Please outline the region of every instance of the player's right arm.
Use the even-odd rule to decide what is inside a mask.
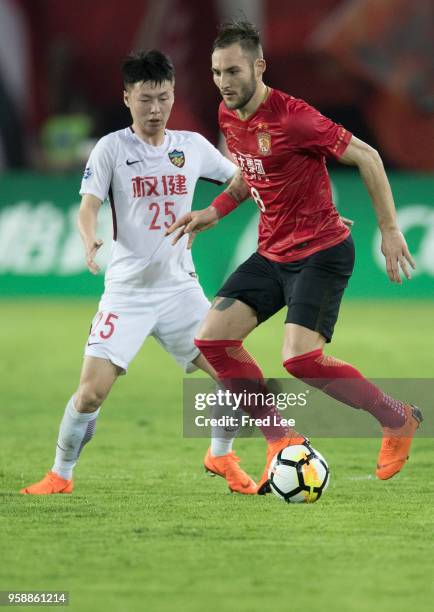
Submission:
[[[98,212],[102,204],[107,197],[113,176],[114,160],[114,151],[116,147],[116,142],[113,138],[113,134],[109,134],[98,141],[91,153],[82,180],[80,191],[82,197],[77,220],[79,231],[84,245],[86,264],[91,274],[97,274],[101,268],[95,263],[95,255],[104,242],[96,237]]]
[[[242,175],[241,171],[238,169],[235,174],[229,182],[227,188],[220,194],[213,201],[207,208],[197,211],[192,211],[179,218],[177,221],[168,228],[166,235],[171,234],[181,227],[181,230],[174,237],[172,243],[176,244],[183,235],[188,234],[190,235],[188,246],[189,248],[196,233],[204,231],[216,225],[220,218],[227,215],[250,196],[250,190]]]
[[[83,194],[79,210],[77,221],[78,227],[85,251],[86,265],[91,273],[96,274],[99,272],[100,268],[95,261],[96,254],[99,248],[103,245],[103,240],[96,238],[97,221],[98,213],[102,203],[100,199],[91,194]]]

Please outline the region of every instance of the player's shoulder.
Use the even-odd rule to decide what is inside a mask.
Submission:
[[[303,111],[311,109],[314,110],[306,101],[300,98],[297,98],[289,94],[273,88],[272,94],[270,97],[270,105],[277,111],[288,114],[296,114]]]
[[[122,144],[128,144],[131,140],[133,134],[130,128],[126,128],[111,132],[101,137],[96,143],[94,149],[100,152],[107,152],[113,154],[117,152]]]
[[[116,168],[123,163],[125,159],[135,151],[138,145],[137,143],[137,139],[131,127],[125,128],[108,133],[100,138],[97,142],[93,150],[93,156],[104,160],[114,168]]]
[[[172,146],[190,146],[198,148],[211,144],[203,135],[197,132],[184,130],[167,130],[167,132],[170,136]]]
[[[289,115],[300,120],[302,119],[308,121],[316,118],[320,113],[320,111],[304,99],[298,98],[292,96],[288,96],[287,103],[287,111]]]

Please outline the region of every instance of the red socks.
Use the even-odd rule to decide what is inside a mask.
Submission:
[[[401,427],[405,421],[405,412],[403,403],[390,397],[369,381],[355,368],[349,364],[329,356],[324,356],[321,348],[289,359],[283,364],[287,371],[295,377],[304,380],[310,385],[320,389],[327,394],[344,403],[355,408],[366,410],[376,417],[383,427]]]
[[[245,378],[259,381],[263,381],[263,375],[259,366],[255,360],[244,348],[241,340],[205,340],[195,339],[195,344],[200,350],[207,360],[213,367],[216,371],[220,379],[241,379]]]
[[[390,397],[369,381],[354,367],[333,357],[324,355],[321,348],[286,360],[284,366],[290,374],[321,390],[325,393],[350,406],[368,411],[385,427],[399,428],[405,423],[405,404]],[[233,393],[261,393],[264,397],[268,393],[260,367],[255,360],[245,349],[240,340],[196,340],[195,344],[216,371],[224,386]],[[279,411],[273,406],[251,405],[247,399],[240,407],[252,417],[262,419],[270,415],[270,425],[262,425],[261,429],[268,441],[293,434],[288,428],[280,425],[281,420]]]
[[[240,340],[205,340],[195,339],[195,344],[216,371],[225,388],[236,394],[256,394],[261,394],[264,398],[268,393],[261,369],[255,360],[245,349]],[[279,411],[273,406],[257,405],[256,400],[252,405],[248,399],[240,405],[241,409],[254,418],[262,419],[269,417],[269,425],[263,424],[260,428],[268,442],[292,435],[288,427],[281,425],[281,419]]]

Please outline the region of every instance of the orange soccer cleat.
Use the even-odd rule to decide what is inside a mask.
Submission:
[[[377,463],[376,476],[383,481],[391,478],[402,469],[409,456],[409,452],[413,437],[423,418],[421,411],[417,407],[410,405],[405,406],[406,414],[406,420],[403,426],[399,428],[383,428],[383,436],[382,443]]]
[[[269,483],[268,471],[272,460],[278,452],[287,446],[302,444],[308,440],[299,434],[296,435],[299,437],[283,437],[269,443],[267,448],[266,465],[261,478],[258,484],[256,493],[259,495],[265,495],[271,491]]]
[[[243,494],[255,494],[257,489],[256,483],[240,468],[238,464],[240,460],[233,451],[222,456],[213,456],[209,447],[204,459],[204,466],[206,471],[212,476],[218,475],[225,478],[231,491]]]
[[[42,480],[34,484],[20,490],[20,493],[25,494],[40,495],[57,494],[55,493],[70,494],[73,490],[73,481],[64,479],[50,470]]]

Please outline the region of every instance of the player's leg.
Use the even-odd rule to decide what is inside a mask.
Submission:
[[[218,425],[211,426],[211,445],[208,450],[204,460],[205,468],[207,468],[207,463],[217,457],[223,457],[232,452],[233,442],[239,428],[228,428]],[[200,352],[197,357],[192,360],[192,364],[197,368],[205,372],[218,383],[218,377],[216,372]],[[210,409],[210,416],[218,421],[220,417],[227,416],[227,407],[213,406]]]
[[[232,404],[219,405],[217,404],[209,407],[209,415],[215,424],[211,425],[211,443],[207,450],[203,460],[205,471],[212,476],[218,475],[226,479],[231,490],[245,494],[255,494],[257,489],[256,483],[239,465],[240,460],[233,449],[233,444],[239,430],[239,426],[228,426],[217,424],[229,416],[237,419],[239,411],[234,411]],[[217,388],[221,388],[216,372],[200,352],[198,356],[192,362],[195,366],[205,372],[217,382]]]
[[[240,391],[239,387],[252,393],[266,392],[263,374],[258,364],[243,346],[243,340],[258,324],[263,322],[284,306],[284,295],[274,264],[256,252],[232,274],[218,293],[197,335],[196,345],[217,373],[219,379],[224,386],[236,392]],[[255,418],[262,418],[267,415],[272,415],[271,422],[277,421],[277,426],[263,426],[262,431],[269,442],[278,439],[289,432],[279,426],[280,414],[271,406],[243,406],[243,409]]]
[[[84,360],[79,386],[77,390],[68,403],[60,427],[56,450],[55,462],[51,471],[66,479],[71,479],[73,470],[84,447],[92,438],[95,432],[96,422],[102,405],[118,376],[123,373],[122,369],[106,359],[86,356]]]
[[[94,435],[96,422],[101,406],[118,376],[126,371],[129,364],[152,329],[155,319],[153,311],[131,301],[127,304],[120,300],[115,301],[104,295],[100,305],[100,310],[94,318],[85,350],[85,357],[78,388],[67,404],[59,430],[54,466],[42,481],[21,490],[22,493],[35,494],[68,493],[72,492],[72,472],[83,448]]]
[[[101,405],[107,396],[117,377],[123,371],[105,358],[85,357],[81,374],[79,386],[75,394],[73,394],[66,406],[59,430],[53,467],[43,480],[25,488],[21,492],[27,494],[71,493],[73,488],[72,476],[73,470],[84,447],[93,437]]]
[[[335,358],[323,354],[323,345],[331,340],[341,301],[353,264],[353,248],[351,238],[342,243],[309,258],[309,264],[301,270],[293,287],[289,305],[283,348],[283,356],[284,366],[290,374],[311,384],[329,395],[350,406],[368,411],[379,421],[384,430],[383,446],[380,455],[377,475],[381,478],[388,478],[394,475],[405,463],[413,435],[420,422],[421,416],[418,410],[389,396],[368,380],[353,366]]]
[[[319,332],[297,324],[291,323],[286,323],[285,327],[282,354],[284,360],[293,357],[307,353],[314,350],[322,350],[326,342],[326,338]]]
[[[197,335],[197,339],[210,341],[229,340],[244,340],[254,328],[258,325],[258,321],[256,313],[254,309],[245,303],[233,297],[225,297],[219,295],[214,299]]]
[[[253,393],[264,389],[264,380],[262,372],[254,357],[250,355],[243,345],[243,340],[257,325],[271,316],[283,306],[283,296],[275,276],[273,267],[269,261],[255,253],[232,274],[218,293],[196,336],[195,344],[217,373],[219,381],[233,392],[240,391],[240,386]],[[280,438],[282,434],[271,427],[262,431],[268,439]],[[259,419],[262,406],[253,414],[255,407],[242,406],[244,410]]]
[[[210,467],[210,462],[219,457],[223,457],[231,453],[233,448],[233,443],[239,429],[239,427],[225,427],[221,425],[211,425],[211,444],[204,459],[205,468]],[[219,384],[218,376],[216,372],[200,352],[192,362],[195,367],[205,372]],[[229,410],[232,417],[234,413],[231,406],[217,406],[209,406],[210,417],[218,422],[220,418],[228,416]]]
[[[197,350],[197,357],[192,360],[191,362],[196,369],[199,369],[207,374],[216,381],[218,381],[217,373],[211,365],[207,361],[201,353]]]
[[[209,303],[199,285],[195,283],[187,290],[174,294],[170,300],[166,299],[159,310],[158,322],[154,331],[155,338],[176,360],[186,372],[192,372],[199,367],[217,381],[216,372],[194,344],[194,337],[201,322],[209,310]],[[233,441],[238,429],[229,429],[217,426],[211,428],[211,445],[206,454],[204,460],[205,469],[226,479],[231,490],[246,494],[256,493],[256,483],[240,468],[238,459],[232,449]],[[224,407],[216,407],[211,408],[211,418],[217,418],[221,416],[217,411],[224,411]]]
[[[233,273],[220,291],[198,334],[196,345],[212,365],[224,387],[235,393],[245,393],[250,397],[266,397],[269,392],[259,365],[243,346],[243,340],[255,327],[278,311],[284,304],[284,296],[275,266],[267,259],[255,253]],[[242,409],[254,418],[262,421],[261,430],[268,443],[266,466],[258,486],[258,492],[265,492],[264,486],[268,480],[268,467],[274,455],[286,445],[304,440],[303,436],[283,425],[279,413],[274,406],[253,403],[242,405]]]

